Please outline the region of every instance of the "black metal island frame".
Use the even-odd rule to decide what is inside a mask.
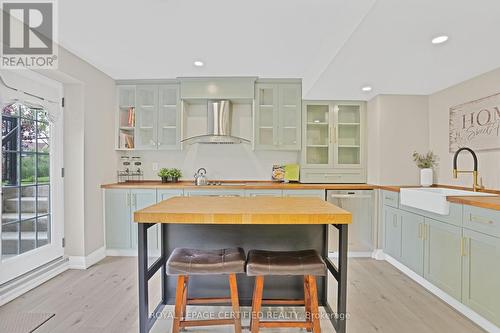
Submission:
[[[321,253],[329,271],[337,282],[337,310],[333,310],[328,301],[327,289],[328,277],[323,277],[318,280],[319,305],[324,307],[337,333],[346,333],[346,323],[348,227],[352,218],[350,213],[332,204],[317,198],[284,198],[254,197],[250,198],[224,197],[174,197],[134,213],[134,219],[138,224],[139,329],[141,333],[148,333],[166,304],[174,304],[175,288],[175,279],[169,279],[166,274],[166,261],[175,247],[187,247],[209,249],[238,246],[244,249],[289,250],[315,249]],[[303,297],[303,281],[295,276],[266,281],[266,297],[294,299]],[[212,297],[220,294],[227,290],[227,281],[216,276],[190,280],[190,292],[196,297]],[[161,255],[153,262],[149,264],[148,245],[148,229],[157,224],[161,225]],[[161,275],[161,301],[151,314],[148,309],[149,305],[148,282],[159,270]],[[254,279],[241,275],[237,280],[241,305],[251,305]],[[338,230],[338,265],[329,258],[328,238],[331,225]]]

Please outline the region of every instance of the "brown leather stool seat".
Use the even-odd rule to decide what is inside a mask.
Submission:
[[[326,265],[319,255],[315,250],[291,251],[274,251],[252,250],[248,253],[247,268],[247,275],[251,276],[266,275],[304,275],[326,276]]]
[[[235,333],[241,333],[241,324],[239,303],[236,274],[245,272],[245,264],[246,260],[244,251],[240,248],[234,248],[215,250],[205,250],[182,248],[175,248],[168,260],[166,271],[168,275],[174,275],[178,276],[172,333],[178,333],[181,328],[197,326],[226,325],[234,325]],[[212,298],[188,298],[188,289],[189,275],[229,275],[230,297]],[[231,318],[225,319],[195,320],[188,320],[186,308],[188,304],[223,304],[228,303],[232,305],[233,311]]]
[[[250,327],[251,333],[258,333],[261,328],[275,328],[279,327],[286,328],[305,328],[308,332],[319,333],[321,332],[319,316],[316,276],[325,276],[327,271],[326,265],[316,250],[290,251],[275,251],[251,250],[248,255],[246,271],[248,276],[256,276],[252,306],[251,322]],[[304,295],[304,299],[296,300],[263,299],[264,277],[273,275],[283,276],[303,276]],[[305,321],[268,321],[262,320],[262,314],[261,307],[266,304],[271,305],[305,305],[306,315]]]
[[[205,250],[182,248],[175,248],[167,262],[167,275],[205,275],[220,274],[245,273],[245,264],[246,260],[244,251],[240,248],[234,248],[215,250]]]

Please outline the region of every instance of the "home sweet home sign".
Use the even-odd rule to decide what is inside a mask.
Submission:
[[[489,150],[500,149],[500,93],[498,94],[456,106],[450,108],[449,129],[449,147],[451,153],[462,147],[468,147],[474,150]]]

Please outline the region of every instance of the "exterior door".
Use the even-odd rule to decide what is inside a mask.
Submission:
[[[39,100],[27,95],[17,96],[17,101],[9,97],[12,93],[9,89],[1,86],[1,95],[6,98],[1,101],[2,115],[2,162],[1,166],[2,180],[2,198],[0,202],[2,216],[0,232],[0,285],[19,276],[37,268],[63,255],[63,223],[64,209],[63,181],[61,171],[63,164],[62,147],[63,119],[59,103],[46,102],[42,105],[38,104]],[[62,87],[54,83],[54,88],[62,97]],[[56,119],[49,115],[49,109],[61,115]],[[28,73],[33,82],[40,76]]]

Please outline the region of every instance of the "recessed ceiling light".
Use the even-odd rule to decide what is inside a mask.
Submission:
[[[193,65],[197,67],[201,67],[204,66],[204,62],[200,60],[197,60],[193,62]]]
[[[360,89],[364,92],[368,92],[372,91],[372,87],[370,86],[364,86]]]
[[[449,36],[445,35],[441,35],[433,38],[431,42],[433,43],[431,44],[441,44],[446,42],[449,38]]]

